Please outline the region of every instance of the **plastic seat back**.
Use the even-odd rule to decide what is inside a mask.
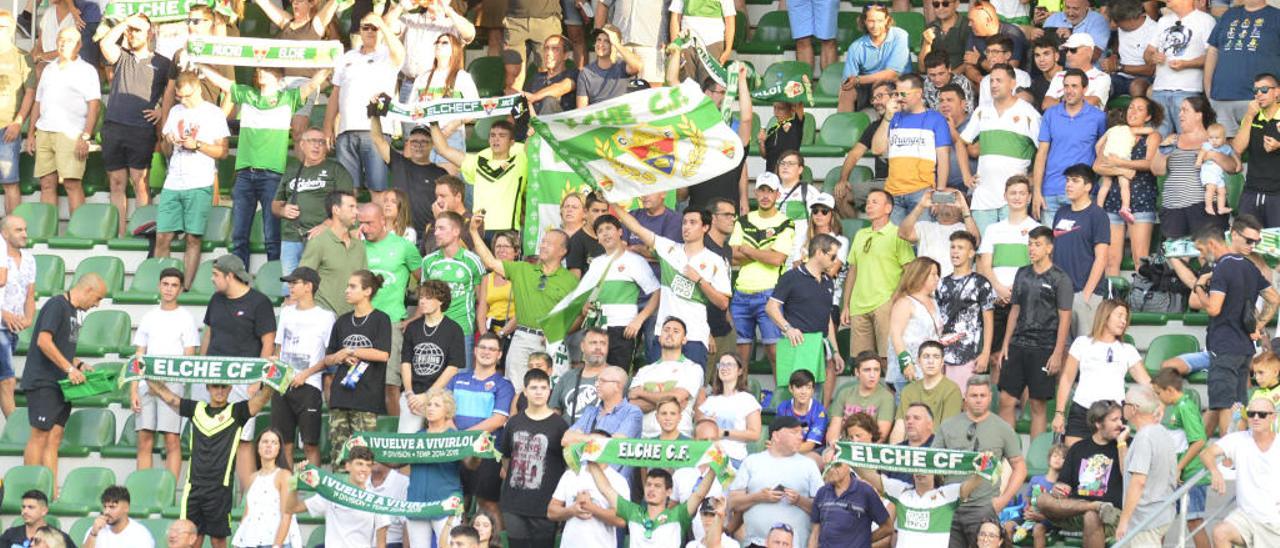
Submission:
[[[79,207],[72,215],[67,225],[65,233],[61,236],[49,238],[49,246],[57,248],[88,248],[98,244],[105,244],[107,240],[115,236],[118,229],[119,214],[117,209],[109,204],[86,203]]]
[[[1201,350],[1200,344],[1194,336],[1185,334],[1162,334],[1155,337],[1151,342],[1147,350],[1144,360],[1144,367],[1153,374],[1159,371],[1164,361],[1182,354],[1197,352]]]
[[[254,287],[276,302],[283,298],[282,285],[279,281],[282,275],[282,266],[280,260],[269,261],[261,266],[254,275]]]
[[[231,237],[232,224],[230,207],[222,206],[212,206],[207,217],[205,232],[202,239],[202,250],[211,251],[216,248],[227,247]]]
[[[116,483],[116,475],[111,469],[100,467],[79,467],[71,470],[63,483],[58,500],[51,503],[49,507],[51,512],[58,515],[71,516],[84,516],[99,507],[101,494],[108,487]]]
[[[129,289],[118,293],[114,298],[115,302],[141,304],[155,304],[159,302],[159,280],[161,272],[168,268],[175,268],[181,271],[183,267],[182,260],[175,258],[153,258],[145,259],[137,268],[131,280]]]
[[[38,297],[50,296],[62,293],[65,289],[65,263],[62,257],[58,255],[35,255],[36,267],[36,277],[35,284]]]
[[[477,58],[470,63],[467,70],[471,74],[476,86],[477,91],[480,97],[493,97],[501,95],[505,85],[505,68],[502,58],[497,56],[486,56]]]
[[[170,472],[163,468],[154,468],[133,471],[125,481],[125,486],[130,492],[131,500],[129,513],[131,517],[145,517],[151,514],[160,512],[163,507],[173,503],[176,489],[176,480]]]
[[[76,268],[72,283],[72,287],[85,275],[89,273],[99,274],[107,287],[107,296],[112,297],[123,288],[125,269],[123,261],[119,257],[111,256],[95,256],[82,259]]]
[[[78,355],[91,356],[101,356],[112,353],[130,354],[130,338],[132,326],[129,314],[121,310],[95,310],[87,315],[80,329],[76,349]]]
[[[18,205],[12,214],[24,219],[27,223],[28,237],[31,243],[44,243],[51,237],[56,235],[58,224],[58,214],[54,205],[37,202],[25,202]]]
[[[34,489],[39,490],[47,494],[53,492],[54,480],[53,475],[50,469],[44,466],[22,465],[10,468],[4,475],[4,491],[3,498],[0,502],[0,512],[11,515],[18,514],[21,509],[21,495],[27,491]]]
[[[836,146],[846,149],[851,149],[858,141],[870,122],[868,116],[861,112],[837,113],[827,116],[818,135],[817,144],[829,146]]]
[[[71,414],[66,426],[59,454],[65,456],[85,456],[93,452],[99,451],[103,447],[114,442],[115,436],[115,417],[113,412],[107,409],[78,409]]]

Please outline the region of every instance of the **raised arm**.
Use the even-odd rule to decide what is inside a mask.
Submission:
[[[202,78],[221,90],[225,93],[230,93],[235,82],[219,73],[206,65],[198,65],[198,70]]]
[[[655,234],[650,230],[641,225],[630,213],[623,204],[617,204],[612,209],[612,213],[623,225],[628,230],[639,238],[646,247],[653,247],[655,242]]]
[[[381,118],[377,116],[370,116],[370,138],[374,148],[384,163],[390,163],[391,159],[391,147],[387,137],[383,133],[381,125]]]
[[[98,40],[101,53],[104,61],[109,65],[113,65],[118,61],[122,51],[120,44],[120,40],[128,27],[128,23],[133,20],[141,20],[136,14],[127,17],[122,21],[111,27],[109,31]]]
[[[285,11],[270,0],[254,0],[254,2],[274,25],[282,29],[292,21],[292,15]],[[316,31],[322,33],[323,31],[323,25]],[[333,0],[329,0],[328,4],[333,4]]]
[[[447,139],[438,124],[430,124],[430,127],[433,149],[437,153],[456,166],[462,166],[466,158],[466,153],[453,148],[448,144]]]
[[[158,397],[167,405],[176,411],[181,403],[181,398],[170,391],[165,384],[148,379],[146,381],[152,394]]]
[[[607,501],[617,501],[618,494],[605,475],[603,469],[603,465],[597,462],[588,462],[587,467],[594,481],[596,486]]]
[[[324,68],[315,72],[309,81],[304,84],[299,90],[300,96],[304,101],[309,98],[312,94],[320,92],[332,71],[328,68]]]
[[[337,0],[325,0],[324,3],[319,5],[316,10],[311,22],[314,31],[319,35],[324,35],[327,28],[336,15],[338,10]]]
[[[482,236],[484,216],[484,210],[480,209],[474,213],[469,224],[469,229],[474,247],[473,251],[481,258],[482,263],[488,270],[492,271],[505,278],[506,276],[504,264],[491,251],[485,243]],[[433,133],[438,132],[438,129],[433,124],[432,129]]]
[[[698,507],[707,495],[715,482],[714,471],[709,465],[697,485],[697,487],[686,502],[686,509],[690,515],[696,514]]]

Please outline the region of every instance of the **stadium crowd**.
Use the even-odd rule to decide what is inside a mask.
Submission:
[[[92,273],[36,308],[36,267],[22,216],[19,166],[29,154],[41,202],[82,208],[87,169],[103,169],[124,238],[131,207],[157,206],[150,257],[182,247],[182,266],[159,273],[159,304],[142,316],[132,340],[138,355],[270,358],[294,369],[283,393],[266,386],[135,382],[128,389],[138,435],[137,469],[163,467],[180,480],[182,516],[161,540],[129,517],[130,491],[112,485],[86,537],[74,539],[44,521],[55,492],[22,492],[21,523],[0,535],[0,546],[85,547],[304,546],[296,514],[323,516],[326,547],[618,546],[695,547],[1045,546],[1070,533],[1092,548],[1130,536],[1130,546],[1160,546],[1182,526],[1167,499],[1187,481],[1189,527],[1205,519],[1208,490],[1235,497],[1234,508],[1194,536],[1196,546],[1280,547],[1280,448],[1276,444],[1280,365],[1266,331],[1280,304],[1263,236],[1280,225],[1280,11],[1263,1],[924,1],[922,31],[894,25],[911,3],[861,4],[853,42],[837,44],[839,1],[781,0],[806,85],[840,70],[837,110],[869,116],[831,186],[806,175],[802,141],[815,120],[802,101],[773,101],[774,121],[753,128],[749,70],[740,62],[738,90],[727,90],[678,39],[694,36],[719,63],[735,62],[746,7],[741,0],[491,0],[191,2],[185,19],[159,24],[139,12],[112,21],[106,0],[33,0],[0,15],[0,171],[6,200],[0,272],[0,409],[9,417],[21,391],[32,430],[23,461],[58,472],[63,431],[73,408],[57,381],[84,382],[91,367],[74,354],[83,315],[108,297],[104,280]],[[692,77],[711,101],[739,103],[730,126],[765,169],[740,165],[714,178],[615,205],[598,192],[564,192],[555,218],[527,231],[530,118],[571,111]],[[503,95],[520,94],[529,107],[488,125],[485,147],[467,147],[468,120],[416,126],[383,120],[370,104],[383,94],[411,105],[481,97],[464,52],[477,40],[502,62]],[[252,67],[245,71],[186,60],[188,39],[238,35],[247,11],[263,14],[281,40],[340,40],[346,48],[331,69]],[[1176,282],[1146,290],[1208,315],[1205,351],[1173,357],[1151,371],[1127,331],[1140,306],[1112,281],[1124,271],[1147,279],[1161,265]],[[567,463],[564,448],[605,437],[714,441],[738,469],[725,485],[706,468],[665,469]],[[503,458],[398,465],[344,442],[390,415],[399,434],[488,431]],[[975,451],[1000,463],[1000,477],[914,474],[851,466],[836,456],[842,441]],[[298,494],[293,478],[304,461],[392,499],[426,502],[465,493],[466,515],[428,520],[396,518]],[[201,240],[228,154],[235,154],[230,252],[205,253]],[[251,235],[260,229],[268,260],[281,262],[283,305],[275,306],[249,269]],[[547,338],[548,315],[587,278],[597,280],[562,346]],[[214,293],[200,318],[177,301],[210,258]],[[1032,440],[1049,433],[1048,472],[1029,475],[1018,418],[1026,415]],[[14,365],[19,332],[33,330],[18,382]],[[167,174],[152,197],[153,153],[162,154]],[[1187,376],[1208,371],[1205,408]],[[247,507],[233,530],[233,500]],[[189,462],[179,445],[189,422]],[[269,404],[269,428],[253,428]],[[864,161],[874,177],[853,176]]]

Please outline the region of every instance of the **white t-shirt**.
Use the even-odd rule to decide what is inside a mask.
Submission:
[[[639,369],[630,383],[632,388],[640,387],[648,391],[663,391],[681,387],[689,392],[689,398],[682,411],[678,431],[687,436],[692,436],[692,405],[703,382],[703,370],[699,365],[685,358],[678,361],[659,361]],[[657,437],[661,433],[661,429],[657,421],[656,410],[645,414],[643,420],[642,437],[649,438]]]
[[[181,104],[175,105],[171,110],[163,129],[163,134],[180,140],[187,136],[191,136],[204,145],[215,144],[230,135],[225,116],[222,110],[211,102],[204,101],[195,108],[188,108]],[[217,168],[215,159],[200,150],[190,150],[175,144],[169,163],[164,189],[173,190],[186,190],[213,186]]]
[[[706,320],[706,305],[709,301],[698,286],[683,274],[686,265],[690,265],[720,293],[728,294],[732,293],[729,265],[718,255],[705,247],[693,257],[687,257],[682,244],[656,235],[653,248],[659,260],[661,279],[661,298],[657,318],[678,317],[685,321],[687,328],[686,341],[706,344],[710,336],[710,330]],[[661,323],[655,327],[654,335],[661,335]]]
[[[1088,83],[1086,91],[1086,97],[1095,97],[1100,99],[1102,105],[1106,104],[1109,98],[1111,83],[1110,75],[1104,72],[1095,66],[1091,66],[1086,72]],[[1065,76],[1065,71],[1060,71],[1053,77],[1045,96],[1061,100],[1063,96],[1063,80]]]
[[[611,546],[616,545],[616,528],[608,525],[597,519],[580,519],[574,516],[564,523],[562,546],[582,547]],[[561,502],[568,506],[572,505],[579,492],[586,491],[594,503],[602,507],[613,508],[615,501],[607,500],[597,487],[589,471],[584,468],[577,473],[567,469],[555,488],[552,498]],[[604,473],[615,492],[625,494],[631,491],[625,478],[611,467],[604,467]]]
[[[759,412],[762,408],[756,398],[747,392],[739,391],[730,396],[720,395],[709,396],[699,409],[703,415],[714,419],[721,430],[725,429],[742,431],[746,429],[748,416],[754,412]],[[723,439],[719,442],[726,453],[731,459],[738,460],[744,459],[747,455],[747,449],[745,441]]]
[[[381,495],[400,500],[406,500],[409,483],[409,477],[392,468],[388,473],[382,484],[374,487],[371,480],[369,491]],[[386,544],[403,543],[405,518],[393,516],[386,536]]]
[[[1118,30],[1119,44],[1118,48],[1119,62],[1123,65],[1145,65],[1144,52],[1157,33],[1159,28],[1157,22],[1144,15],[1144,23],[1138,28],[1132,31]]]
[[[725,26],[723,16],[736,15],[736,8],[733,0],[719,0],[723,17],[711,17],[683,16],[681,20],[683,27],[702,40],[704,44],[712,44],[724,41]],[[669,13],[680,14],[684,11],[685,0],[672,0],[668,9]],[[735,37],[735,42],[742,41],[747,37]]]
[[[896,507],[896,524],[898,536],[895,546],[901,548],[944,548],[948,546],[950,535],[950,527],[955,510],[958,506],[960,483],[947,484],[921,495],[912,485],[896,479],[886,477],[883,479],[885,495]]]
[[[0,237],[0,256],[4,256],[3,263],[7,271],[7,283],[3,286],[2,297],[0,301],[0,310],[21,316],[25,311],[28,288],[34,285],[37,271],[34,255],[29,250],[20,250],[20,260],[16,261],[8,255],[8,244]],[[5,329],[3,322],[0,322],[0,330]]]
[[[943,225],[933,221],[920,221],[915,224],[915,229],[918,240],[916,244],[918,257],[930,257],[939,263],[942,277],[949,276],[953,270],[950,258],[950,237],[952,233],[966,230],[963,222],[947,225]]]
[[[365,115],[370,99],[381,93],[392,93],[396,89],[396,81],[399,68],[392,63],[389,51],[385,46],[379,45],[372,53],[364,54],[357,48],[346,52],[339,60],[332,79],[333,85],[340,88],[339,115],[339,126],[336,131],[340,134],[349,131],[368,131],[370,127],[369,118]],[[384,124],[383,129],[390,127]]]
[[[1194,59],[1205,55],[1207,48],[1207,42],[1217,20],[1210,14],[1199,11],[1193,11],[1180,20],[1174,13],[1168,13],[1160,18],[1157,28],[1148,45],[1165,54],[1167,60],[1185,60]],[[1203,68],[1191,68],[1174,71],[1166,64],[1157,64],[1152,90],[1203,91]]]
[[[77,139],[85,129],[88,112],[88,102],[101,99],[101,90],[97,71],[90,64],[78,58],[63,66],[58,59],[46,64],[37,86],[35,100],[42,105],[36,125],[37,130],[62,133]]]
[[[338,505],[317,495],[304,500],[309,514],[325,517],[325,546],[331,548],[369,548],[376,545],[376,531],[390,526],[392,517],[353,509]]]
[[[729,536],[722,533],[721,538],[721,548],[740,548],[740,544]],[[685,548],[705,548],[706,545],[700,540],[692,540],[685,545]],[[695,527],[701,527],[701,520],[699,516],[694,516]]]
[[[994,104],[990,84],[990,75],[985,75],[980,82],[978,102],[979,106],[988,106]],[[1014,94],[1019,89],[1030,89],[1032,84],[1032,80],[1028,72],[1015,67],[1015,87]]]
[[[154,355],[180,356],[186,354],[186,349],[200,346],[199,328],[197,322],[188,310],[180,306],[173,310],[164,310],[158,307],[147,312],[139,324],[134,334],[132,343],[136,347],[145,347],[147,354]],[[140,397],[150,391],[146,382],[138,382],[138,393]],[[165,383],[171,391],[180,387],[173,383]]]
[[[1238,431],[1226,435],[1216,442],[1224,457],[1233,461],[1236,472],[1236,493],[1239,507],[1250,519],[1269,524],[1273,529],[1280,526],[1280,490],[1276,489],[1276,477],[1280,476],[1280,443],[1273,443],[1265,454],[1260,450],[1249,431]]]
[[[1017,0],[993,0],[992,3],[1000,17],[1007,18],[1028,17],[1030,13],[1030,4]]]
[[[607,327],[624,327],[631,323],[639,313],[637,304],[639,295],[648,295],[659,289],[660,285],[651,268],[643,257],[631,251],[625,251],[615,259],[607,253],[594,258],[590,262],[583,279],[598,279],[591,273],[608,268],[596,299],[599,303]]]
[[[122,532],[116,533],[109,527],[103,527],[98,533],[95,546],[99,548],[154,548],[155,544],[154,540],[148,529],[141,523],[136,520],[130,519]],[[89,538],[90,529],[82,540],[81,545]]]
[[[1079,362],[1078,382],[1072,401],[1087,409],[1095,402],[1104,400],[1123,402],[1125,394],[1125,374],[1133,365],[1141,363],[1142,359],[1133,345],[1120,341],[1109,343],[1103,343],[1086,336],[1080,336],[1073,341],[1069,349],[1069,355]]]
[[[58,33],[64,28],[70,27],[74,27],[76,23],[75,17],[68,11],[65,17],[60,20],[57,19],[57,9],[47,9],[41,17],[37,32],[42,50],[47,53],[56,51],[57,47],[56,41]]]
[[[295,372],[306,369],[319,362],[325,355],[335,317],[334,313],[317,305],[307,310],[300,310],[294,305],[281,307],[280,318],[278,324],[278,341],[280,345],[280,359],[294,368]],[[323,389],[321,375],[312,375],[304,382],[318,389]]]
[[[673,490],[672,495],[675,501],[679,503],[687,502],[696,489],[701,478],[705,472],[695,468],[680,468],[672,471],[673,481]],[[692,530],[695,540],[701,541],[705,535],[705,528],[696,512],[692,517]],[[724,488],[717,478],[713,475],[712,479],[713,483],[706,497],[724,497]],[[723,448],[725,441],[720,440]]]
[[[792,489],[805,496],[815,497],[823,482],[817,463],[805,456],[798,453],[782,459],[766,451],[748,456],[743,462],[731,486],[730,490],[744,490],[749,494],[779,485]],[[774,523],[785,522],[793,527],[796,539],[803,541],[810,537],[810,513],[783,500],[776,503],[762,503],[754,505],[743,514],[746,528],[744,541],[763,545],[769,530]]]
[[[994,104],[978,107],[960,133],[965,142],[982,144],[976,172],[977,182],[970,205],[972,210],[993,210],[1007,206],[1004,196],[1006,182],[1011,175],[1028,174],[1038,146],[1037,141],[1042,118],[1034,106],[1018,97],[1013,106],[1000,113]],[[981,135],[989,133],[992,137],[984,143]]]
[[[1030,230],[1042,225],[1031,217],[1025,217],[1023,221],[1015,225],[1008,219],[991,224],[984,231],[978,251],[980,255],[991,255],[993,270],[998,281],[1003,285],[1012,289],[1017,269],[1030,263],[1027,251]]]

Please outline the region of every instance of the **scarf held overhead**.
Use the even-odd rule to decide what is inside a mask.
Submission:
[[[166,356],[144,355],[129,362],[120,378],[120,383],[142,380],[190,384],[224,384],[229,385],[263,383],[282,393],[288,387],[294,371],[287,365],[271,360],[251,358],[201,356]]]
[[[344,460],[349,450],[354,447],[368,447],[373,453],[376,461],[389,464],[418,464],[452,462],[471,457],[487,459],[501,459],[502,455],[496,449],[489,433],[482,431],[454,431],[456,432],[402,434],[378,432],[360,432],[348,440],[343,446],[339,460]]]
[[[450,121],[458,119],[484,118],[498,116],[506,116],[520,101],[521,95],[507,95],[498,97],[475,99],[438,99],[419,105],[410,106],[393,100],[388,104],[384,123],[394,122],[421,125]]]
[[[191,62],[218,65],[293,68],[332,68],[343,53],[342,43],[338,41],[303,41],[236,37],[203,36],[189,38],[186,51]]]
[[[583,462],[592,462],[633,467],[666,468],[693,468],[706,464],[712,469],[723,485],[731,484],[735,471],[729,457],[713,441],[675,440],[668,441],[652,439],[614,438],[597,437],[583,443],[579,443],[565,449],[565,460],[570,469],[578,472]]]
[[[307,466],[297,477],[297,489],[313,491],[326,500],[347,508],[377,514],[403,517],[418,520],[429,520],[459,514],[463,508],[461,494],[455,494],[442,500],[425,502],[397,499],[378,494],[355,486],[334,475],[312,466]]]
[[[113,21],[122,21],[129,16],[136,13],[141,13],[146,15],[152,23],[166,23],[186,20],[191,7],[197,5],[210,5],[209,0],[112,0],[106,7],[103,14],[104,18]]]
[[[838,451],[836,460],[858,468],[866,468],[884,471],[919,474],[954,475],[964,475],[977,474],[988,479],[994,479],[997,471],[997,462],[987,453],[926,447],[918,447],[851,442],[837,442]]]

